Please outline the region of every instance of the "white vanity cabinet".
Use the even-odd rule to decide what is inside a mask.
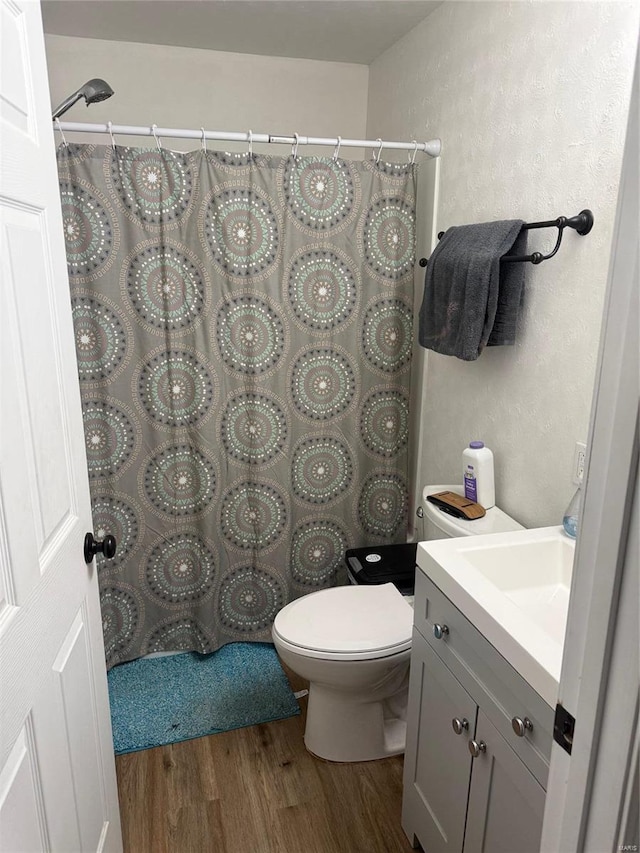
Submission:
[[[418,568],[416,580],[415,610],[405,759],[402,826],[413,846],[419,842],[426,853],[526,853],[539,851],[553,722],[553,711]]]

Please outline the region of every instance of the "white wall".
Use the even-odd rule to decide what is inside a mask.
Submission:
[[[87,109],[82,100],[66,114],[62,120],[145,125],[222,130],[314,135],[363,138],[366,127],[368,68],[364,65],[261,56],[156,45],[47,35],[45,39],[52,103],[54,107],[91,77],[103,77],[116,92],[112,98]],[[187,140],[167,140],[164,146],[177,150],[191,150],[200,143]],[[288,147],[277,145],[255,145],[254,151],[279,155],[288,153]],[[246,149],[246,145],[220,142],[208,144],[211,149],[236,151]],[[104,144],[108,137],[73,134],[73,140]],[[118,140],[121,144],[149,146],[153,139],[128,137]],[[299,149],[301,154],[331,155],[333,149],[307,147]],[[358,149],[350,149],[347,156],[355,159],[362,155]]]
[[[479,438],[495,451],[498,504],[527,526],[558,524],[575,487],[571,482],[574,443],[586,439],[638,27],[639,6],[635,3],[545,2],[446,2],[370,66],[368,137],[424,139],[440,136],[443,141],[438,227],[505,218],[545,220],[591,208],[595,216],[594,230],[584,238],[568,230],[558,256],[540,266],[528,266],[525,304],[516,347],[489,348],[471,364],[430,352],[422,418],[424,436],[420,475],[425,483],[448,483],[461,481],[461,453],[468,440]],[[555,231],[530,232],[530,251],[553,246]]]

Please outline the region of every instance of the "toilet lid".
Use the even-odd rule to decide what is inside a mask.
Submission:
[[[300,648],[333,655],[358,653],[358,657],[382,657],[398,652],[410,647],[414,611],[392,583],[372,586],[345,586],[328,589],[306,595],[290,603],[277,614],[274,623],[274,629],[283,640]]]

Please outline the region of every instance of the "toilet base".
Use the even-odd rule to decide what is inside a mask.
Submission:
[[[398,755],[403,755],[405,751],[407,726],[405,721],[389,721],[388,726],[388,738],[384,739],[388,741],[390,751],[380,755],[375,755],[371,757],[366,757],[348,758],[344,757],[338,758],[331,758],[320,755],[309,747],[306,737],[304,738],[305,748],[314,758],[331,763],[359,763],[367,761],[386,759]],[[397,749],[393,745],[394,741],[397,745]]]
[[[406,709],[408,693],[408,665],[406,671],[394,673],[399,688],[390,696],[383,700],[364,701],[353,695],[316,683],[310,683],[307,717],[304,739],[306,749],[316,756],[328,761],[348,763],[376,760],[404,753],[406,740]]]

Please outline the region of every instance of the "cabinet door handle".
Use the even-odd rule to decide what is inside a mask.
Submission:
[[[462,720],[458,718],[452,718],[452,726],[455,733],[459,735],[464,731],[468,731],[469,727],[469,722],[466,718],[462,718]]]
[[[468,747],[471,754],[473,758],[477,758],[480,754],[486,752],[487,746],[485,742],[483,741],[478,742],[474,740],[470,740],[468,743]]]
[[[533,722],[527,717],[522,718],[515,716],[512,719],[512,727],[515,734],[519,737],[524,737],[527,731],[533,731]]]
[[[447,625],[441,625],[436,623],[433,627],[433,633],[435,638],[440,640],[441,639],[449,634],[449,629]]]

